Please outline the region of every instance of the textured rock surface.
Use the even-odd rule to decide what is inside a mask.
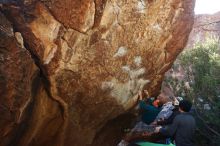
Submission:
[[[142,88],[148,89],[151,95],[158,94],[164,74],[170,67],[177,56],[185,46],[188,35],[192,27],[194,2],[193,0],[159,0],[155,1],[145,0],[87,0],[83,1],[73,0],[42,0],[41,2],[32,0],[25,0],[22,6],[3,5],[1,9],[13,25],[14,29],[19,32],[16,36],[24,39],[24,45],[31,54],[41,72],[39,82],[33,97],[28,90],[22,91],[31,95],[24,97],[26,103],[28,100],[33,100],[31,115],[27,119],[28,126],[20,134],[16,140],[16,144],[22,146],[52,145],[67,146],[72,145],[83,146],[87,144],[100,145],[108,140],[110,145],[115,142],[114,135],[115,130],[105,127],[110,126],[115,127],[117,120],[123,121],[119,118],[112,120],[125,112],[132,107],[134,103],[132,97]],[[30,83],[33,79],[31,73],[25,76],[29,82],[24,84],[28,88],[33,87]],[[27,70],[34,72],[34,69],[27,65],[29,59],[23,59]],[[12,83],[17,82],[17,78],[11,77]],[[12,70],[16,70],[20,66],[15,66]],[[9,136],[7,141],[14,141]],[[9,99],[9,93],[4,95]],[[108,137],[103,133],[110,133]],[[109,120],[112,121],[106,125]],[[7,78],[3,77],[2,81]]]
[[[0,136],[1,140],[0,145],[3,146],[11,144],[12,141],[16,141],[16,138],[20,137],[15,133],[22,133],[24,129],[24,125],[27,121],[29,114],[28,109],[30,109],[31,103],[33,99],[32,90],[33,80],[37,73],[37,69],[29,53],[23,46],[23,41],[20,33],[18,32],[14,33],[10,22],[6,19],[2,13],[0,13],[0,116],[1,114],[0,123],[0,129],[1,127]]]

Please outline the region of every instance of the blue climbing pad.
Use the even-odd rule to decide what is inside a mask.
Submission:
[[[175,145],[171,143],[169,144],[160,144],[148,142],[137,142],[136,144],[140,145],[141,146],[175,146]]]

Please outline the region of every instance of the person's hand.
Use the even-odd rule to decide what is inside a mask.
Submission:
[[[138,92],[139,100],[143,100],[143,92],[141,91]]]
[[[178,102],[177,98],[174,97],[174,99],[173,104],[178,106],[179,104],[179,100]]]
[[[149,92],[146,90],[144,90],[144,92],[147,98],[151,97],[149,96]]]
[[[158,121],[160,122],[166,120],[164,118],[160,118]]]
[[[159,127],[156,127],[154,132],[156,133],[160,133],[159,132],[162,127],[161,126],[157,126]]]
[[[150,124],[151,125],[157,125],[157,121],[155,121]]]

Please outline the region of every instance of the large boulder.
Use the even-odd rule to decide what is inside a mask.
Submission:
[[[14,4],[3,4],[1,7],[3,13],[12,24],[14,29],[19,32],[19,36],[24,40],[24,45],[30,53],[40,71],[37,92],[35,96],[29,95],[33,102],[32,109],[27,121],[28,125],[25,129],[19,133],[16,131],[20,136],[16,140],[16,144],[20,146],[30,146],[48,145],[53,146],[57,145],[62,146],[83,146],[88,144],[101,145],[105,142],[105,145],[111,145],[116,143],[114,133],[118,131],[105,126],[117,127],[117,122],[126,123],[127,119],[120,115],[127,112],[135,103],[132,97],[141,89],[147,89],[151,95],[156,95],[160,89],[164,74],[171,66],[177,55],[181,52],[185,45],[193,24],[193,18],[194,0],[123,0],[86,0],[82,1],[74,0],[44,0],[40,1],[30,0],[24,0]],[[34,70],[29,66],[25,64],[29,61],[24,58],[21,64],[26,66],[25,70]],[[26,87],[32,88],[34,86],[29,82],[21,82]],[[32,81],[31,73],[24,77]],[[12,83],[18,80],[12,77]],[[25,87],[22,92],[29,92]],[[9,94],[4,93],[5,98],[9,96]],[[31,105],[31,103],[26,103],[26,106]],[[17,70],[16,66],[11,70]],[[109,133],[107,137],[105,133]]]

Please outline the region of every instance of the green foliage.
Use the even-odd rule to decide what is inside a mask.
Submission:
[[[179,55],[173,66],[169,76],[166,76],[165,83],[170,86],[175,95],[185,97],[189,99],[194,102],[194,106],[197,112],[195,112],[195,116],[197,120],[197,133],[195,141],[196,141],[197,145],[203,146],[204,145],[209,145],[211,146],[220,145],[219,135],[214,132],[214,134],[212,130],[217,131],[215,132],[220,133],[220,117],[219,119],[220,111],[220,48],[218,40],[209,40],[203,44],[198,44],[193,48],[187,49]],[[212,108],[209,110],[203,109],[205,104],[207,104]],[[184,75],[184,77],[179,77],[180,73]],[[202,99],[204,101],[199,101]]]
[[[177,59],[180,66],[184,68],[185,73],[186,77],[187,77],[185,81],[191,82],[191,89],[188,90],[188,95],[195,103],[195,108],[197,108],[199,116],[198,129],[201,135],[197,135],[196,141],[200,142],[199,145],[219,145],[220,141],[218,136],[212,132],[210,132],[210,129],[213,129],[219,133],[220,133],[220,117],[219,119],[220,111],[220,97],[219,99],[220,91],[220,55],[219,40],[210,40],[203,44],[197,44],[194,48],[185,50]],[[209,103],[211,110],[204,110],[204,103]],[[202,97],[204,101],[203,103],[199,102],[197,98],[198,96]],[[207,141],[201,137],[207,138],[209,142],[205,144]],[[205,140],[202,143],[201,139]]]
[[[179,60],[181,65],[188,73],[189,74],[193,74],[194,81],[193,88],[195,92],[203,96],[211,96],[216,97],[218,93],[217,89],[220,84],[220,60],[219,49],[219,45],[217,40],[209,40],[207,43],[203,44],[198,44],[193,48],[185,51],[179,56]]]

